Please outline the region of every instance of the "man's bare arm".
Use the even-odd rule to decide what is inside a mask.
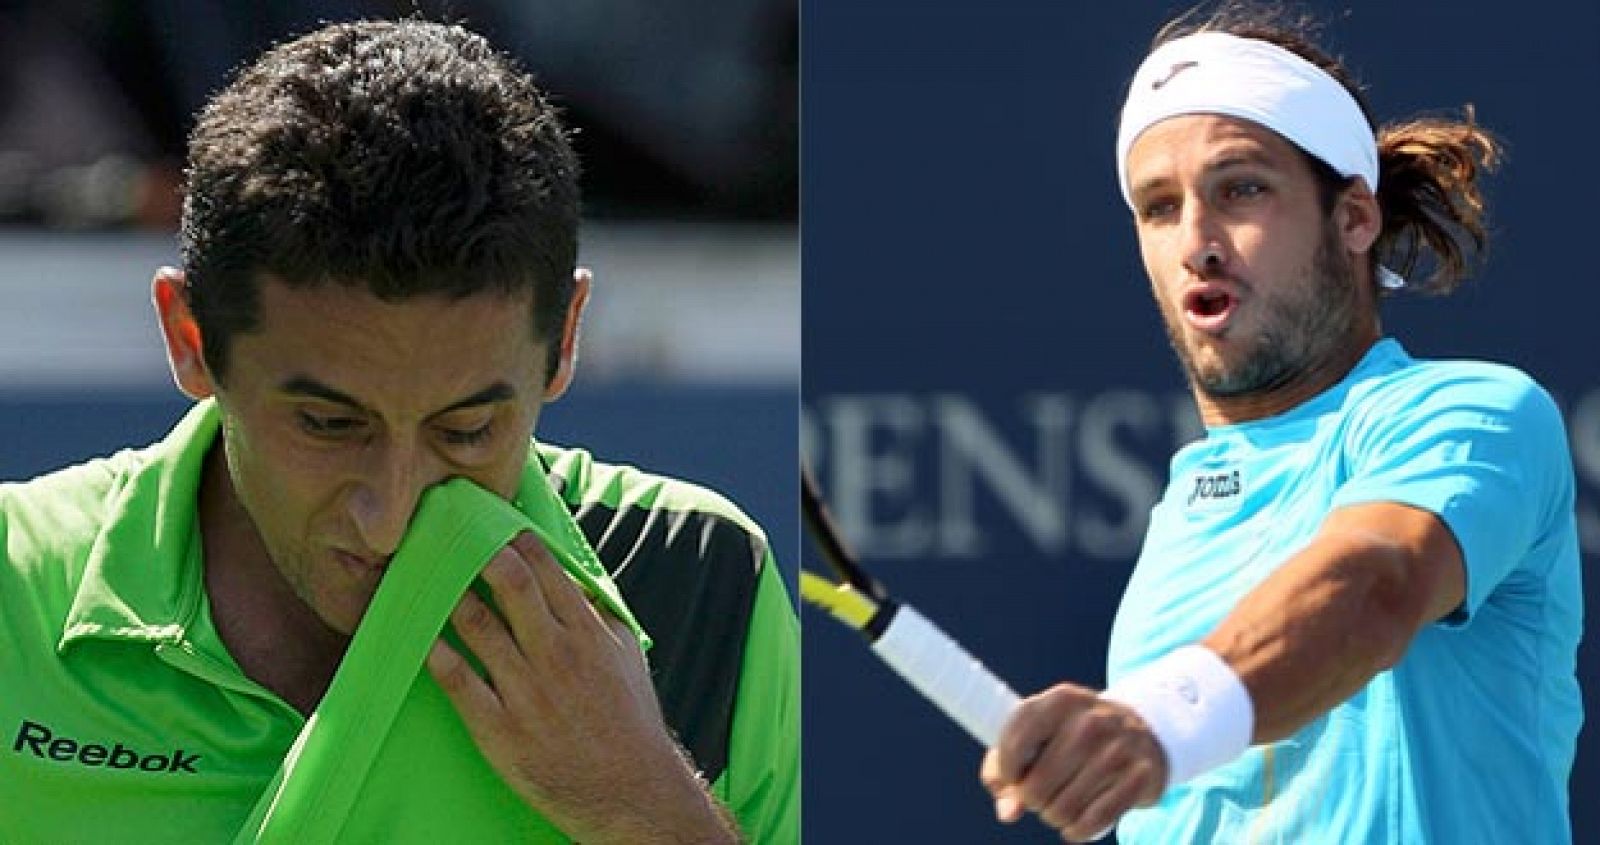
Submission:
[[[1419,630],[1461,606],[1465,593],[1465,573],[1460,551],[1448,527],[1431,513],[1393,502],[1344,507],[1330,514],[1311,543],[1249,593],[1202,642],[1242,683],[1254,714],[1249,743],[1280,740],[1354,694],[1377,674],[1398,662]],[[1026,807],[1071,840],[1087,840],[1106,830],[1127,810],[1157,801],[1171,777],[1172,760],[1148,720],[1111,690],[1107,696],[1066,682],[1026,699],[1006,727],[999,743],[985,758],[980,777],[997,799],[997,814],[1005,821],[1015,820]],[[1247,740],[1240,727],[1239,751]]]
[[[1380,672],[1398,663],[1418,631],[1460,607],[1465,595],[1465,571],[1459,547],[1447,526],[1433,513],[1394,503],[1372,503],[1340,508],[1329,515],[1310,544],[1248,594],[1202,643],[1223,658],[1249,690],[1255,713],[1252,743],[1280,740],[1354,694]]]

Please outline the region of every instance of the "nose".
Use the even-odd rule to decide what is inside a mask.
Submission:
[[[1223,272],[1228,262],[1228,253],[1224,234],[1215,216],[1203,201],[1192,200],[1184,204],[1181,221],[1181,247],[1184,267],[1195,276],[1205,278],[1217,276]]]
[[[442,474],[420,449],[408,448],[403,445],[375,443],[369,446],[360,472],[350,485],[347,500],[348,511],[367,552],[385,556],[392,555],[398,547],[417,505],[422,491],[432,484],[443,480]]]

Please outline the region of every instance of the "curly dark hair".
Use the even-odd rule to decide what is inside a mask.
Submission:
[[[275,47],[245,69],[203,109],[189,141],[181,240],[189,304],[201,329],[205,361],[219,384],[226,373],[231,337],[257,327],[261,281],[268,275],[296,288],[333,283],[362,288],[389,302],[430,294],[458,298],[485,292],[533,291],[532,329],[541,340],[557,337],[573,294],[579,212],[579,164],[557,111],[516,62],[460,26],[406,20],[338,23]],[[560,344],[551,342],[547,375],[555,370]]]

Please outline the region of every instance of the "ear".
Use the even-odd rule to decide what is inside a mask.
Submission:
[[[1353,255],[1364,256],[1370,252],[1382,230],[1382,213],[1376,197],[1362,177],[1357,177],[1352,184],[1340,193],[1334,209],[1334,220],[1344,245]]]
[[[185,295],[186,281],[182,270],[163,266],[156,273],[152,283],[152,300],[164,340],[170,367],[175,381],[180,390],[193,399],[202,399],[214,394],[215,390],[212,378],[204,362],[201,331],[193,316]]]
[[[558,367],[544,390],[544,402],[551,402],[561,397],[570,386],[575,374],[578,341],[583,313],[589,296],[593,276],[589,269],[580,267],[575,270],[573,294],[564,320],[561,334]]]

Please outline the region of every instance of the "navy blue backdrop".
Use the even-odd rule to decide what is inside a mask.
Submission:
[[[876,571],[1025,692],[1063,678],[1100,685],[1109,622],[1172,449],[1197,433],[1188,397],[1152,306],[1114,174],[1114,128],[1126,82],[1170,7],[1154,4],[1071,4],[1048,0],[857,0],[803,3],[804,440],[839,516]],[[1385,323],[1417,355],[1483,357],[1522,365],[1549,386],[1567,409],[1579,480],[1590,607],[1600,606],[1600,379],[1593,326],[1600,290],[1589,258],[1597,180],[1587,149],[1600,130],[1600,10],[1586,2],[1352,2],[1328,29],[1328,40],[1360,74],[1380,121],[1475,103],[1481,121],[1505,135],[1511,157],[1490,188],[1496,232],[1487,273],[1450,300],[1395,302]],[[1031,818],[1010,830],[996,824],[976,778],[979,748],[877,664],[853,636],[809,611],[805,620],[806,842],[1058,842]],[[1600,741],[1585,731],[1572,784],[1577,842],[1600,842]],[[1600,654],[1591,642],[1579,658],[1591,713],[1600,691]]]

